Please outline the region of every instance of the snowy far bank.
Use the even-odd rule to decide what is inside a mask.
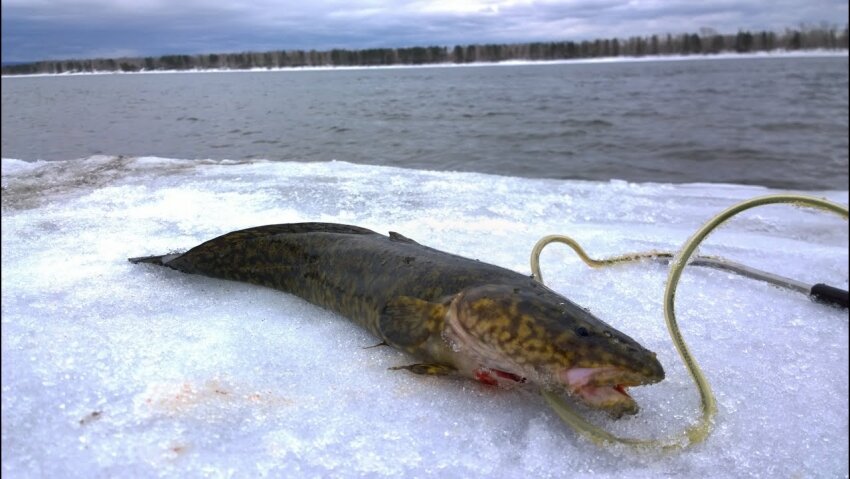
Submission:
[[[2,472],[12,477],[361,477],[839,477],[848,475],[848,312],[811,302],[803,296],[714,270],[686,269],[677,303],[683,333],[717,393],[720,414],[708,442],[680,453],[665,455],[599,448],[577,437],[535,394],[499,390],[473,382],[424,377],[387,369],[410,361],[390,348],[370,348],[376,340],[342,318],[278,291],[127,263],[127,257],[181,250],[231,230],[264,224],[303,221],[339,222],[399,232],[426,245],[528,273],[528,254],[536,239],[550,233],[571,234],[596,256],[652,249],[677,249],[701,223],[731,204],[773,190],[738,185],[679,185],[522,179],[471,173],[432,172],[334,162],[308,163],[188,161],[157,158],[94,157],[84,160],[32,163],[2,160]],[[631,389],[643,412],[621,422],[591,413],[593,421],[624,436],[665,437],[684,429],[698,414],[698,397],[667,336],[660,305],[667,268],[650,264],[591,271],[564,248],[551,247],[542,256],[543,269],[551,286],[659,354],[668,376],[661,384]],[[773,205],[747,213],[711,237],[702,251],[804,281],[848,286],[847,222],[810,210]],[[847,205],[847,191],[813,193]]]
[[[415,65],[407,64],[367,66],[322,66],[238,69],[202,69],[180,70],[142,70],[134,72],[114,71],[75,72],[35,74],[2,75],[2,78],[18,78],[91,75],[173,74],[178,73],[234,73],[259,72],[341,71],[354,70],[381,70],[421,68],[451,68],[524,65],[525,66],[571,64],[635,62],[740,59],[773,58],[841,57],[850,56],[850,50],[812,49],[814,50],[777,50],[765,52],[741,53],[728,53],[697,55],[660,55],[604,57],[579,59],[534,61],[528,60],[509,60],[500,62],[444,63]]]

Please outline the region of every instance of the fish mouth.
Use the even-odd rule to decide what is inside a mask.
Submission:
[[[592,408],[603,410],[616,419],[626,415],[634,415],[639,411],[639,407],[633,398],[627,392],[628,387],[652,383],[657,381],[640,374],[613,366],[606,366],[593,368],[573,368],[565,370],[558,374],[558,378],[566,387],[570,394]]]

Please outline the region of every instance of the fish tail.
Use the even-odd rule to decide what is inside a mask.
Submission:
[[[290,292],[300,291],[307,276],[320,276],[315,263],[328,245],[335,244],[333,239],[343,235],[378,235],[373,231],[355,226],[321,223],[296,223],[260,226],[231,232],[209,240],[181,254],[169,254],[129,258],[130,263],[148,263],[166,267],[188,274],[196,274],[223,279],[240,281],[267,286]]]
[[[134,264],[143,263],[147,263],[159,265],[164,266],[168,266],[168,263],[173,260],[182,255],[180,254],[166,254],[164,255],[160,255],[140,257],[128,258],[128,261]]]

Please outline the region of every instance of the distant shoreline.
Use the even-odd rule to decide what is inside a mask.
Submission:
[[[336,66],[330,65],[294,67],[258,67],[246,69],[223,68],[203,69],[144,70],[128,72],[111,70],[55,73],[15,74],[3,74],[0,78],[67,77],[74,76],[113,75],[166,74],[223,73],[286,72],[325,71],[376,70],[403,69],[449,68],[508,66],[530,66],[574,64],[645,62],[662,61],[714,60],[733,59],[790,58],[798,57],[805,58],[850,57],[850,49],[810,49],[808,50],[778,50],[758,52],[676,55],[655,55],[603,57],[548,60],[510,60],[491,62],[406,64],[378,65],[356,65]]]

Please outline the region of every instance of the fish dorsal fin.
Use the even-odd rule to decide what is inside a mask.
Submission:
[[[390,240],[395,241],[409,243],[414,244],[418,244],[417,242],[398,233],[390,230],[389,235]]]
[[[415,347],[427,340],[430,335],[442,329],[444,319],[448,310],[448,303],[435,303],[408,296],[400,296],[392,299],[386,304],[381,313],[378,323],[378,329],[385,340],[391,345],[402,348],[408,348]]]

